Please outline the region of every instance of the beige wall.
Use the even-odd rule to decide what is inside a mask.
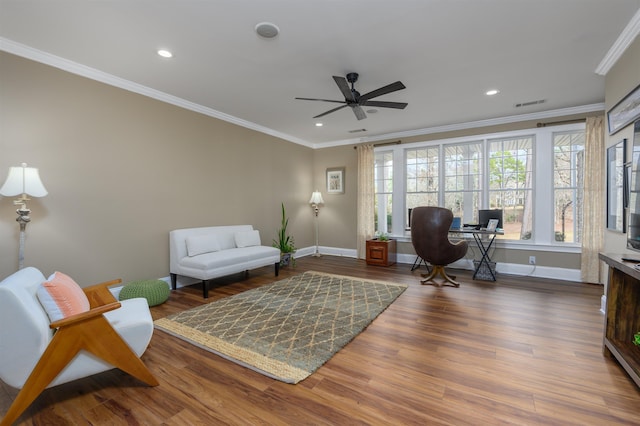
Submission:
[[[605,102],[607,110],[611,108],[635,88],[640,84],[640,37],[636,37],[636,39],[623,55],[610,70],[606,77],[605,84]],[[633,253],[626,249],[626,234],[618,233],[607,230],[605,230],[605,246],[604,251],[610,253]],[[633,142],[633,124],[632,123],[610,137],[606,131],[605,142],[606,147],[611,146],[626,138],[627,140],[627,158],[631,159],[632,146]],[[636,257],[640,255],[636,252],[634,254]]]
[[[319,213],[319,245],[345,249],[356,249],[356,243],[357,171],[357,156],[353,146],[342,146],[329,149],[314,150],[314,173],[313,180],[318,190],[322,193],[325,203]],[[334,167],[345,167],[345,194],[327,194],[326,169]]]
[[[4,181],[8,168],[26,162],[37,168],[50,195],[30,202],[32,221],[27,228],[25,265],[37,266],[46,274],[60,269],[84,285],[119,277],[128,280],[168,276],[168,232],[175,228],[248,223],[260,230],[263,242],[270,245],[280,221],[280,202],[284,202],[289,214],[291,230],[299,247],[311,246],[314,242],[311,210],[307,202],[314,187],[312,172],[314,153],[311,149],[103,84],[5,53],[0,53],[0,179]],[[18,228],[12,198],[0,198],[0,276],[5,277],[17,269]]]

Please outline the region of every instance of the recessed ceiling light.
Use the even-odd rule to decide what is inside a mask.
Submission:
[[[169,51],[165,49],[159,49],[157,52],[158,55],[165,58],[169,58],[173,57],[173,54]]]
[[[374,114],[378,112],[378,110],[376,109],[370,109],[366,111],[366,112],[370,114]]]
[[[496,89],[492,89],[485,92],[485,94],[489,96],[492,96],[497,94],[501,92],[500,91]]]
[[[322,127],[323,125],[323,123],[319,122],[315,123],[315,126],[318,127]]]

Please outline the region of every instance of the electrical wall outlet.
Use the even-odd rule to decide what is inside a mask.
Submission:
[[[534,265],[536,264],[536,257],[534,256],[530,256],[529,259],[529,264]]]

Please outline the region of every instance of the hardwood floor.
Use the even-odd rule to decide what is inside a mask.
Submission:
[[[500,275],[497,282],[473,281],[468,271],[455,271],[461,288],[424,286],[419,283],[420,271],[410,272],[410,265],[398,264],[389,267],[369,266],[362,260],[327,256],[298,258],[296,267],[282,269],[279,279],[310,270],[405,283],[410,287],[363,332],[310,377],[296,385],[285,384],[266,377],[156,330],[150,346],[142,359],[161,383],[150,389],[117,369],[46,390],[19,420],[20,425],[215,425],[219,424],[302,425],[423,425],[427,424],[476,425],[516,424],[521,425],[577,425],[640,424],[640,391],[616,362],[601,355],[603,318],[599,310],[602,286]],[[167,303],[151,309],[154,319],[274,281],[272,268],[260,268],[245,277],[241,274],[213,282],[208,301],[203,300],[199,285],[175,290]],[[0,390],[0,412],[5,413],[16,391],[4,385]]]

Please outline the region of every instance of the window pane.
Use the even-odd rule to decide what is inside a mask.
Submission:
[[[555,242],[577,243],[581,242],[582,206],[583,194],[584,141],[584,131],[554,133],[554,183],[554,238]]]
[[[454,217],[460,217],[463,223],[477,223],[477,211],[480,205],[482,162],[482,142],[472,142],[464,144],[444,145],[444,207],[452,210]]]
[[[523,137],[491,140],[489,144],[489,209],[503,209],[503,226],[506,239],[527,240],[532,239],[533,221],[533,151],[534,139],[532,135]]]
[[[445,195],[445,205],[452,210],[454,217],[460,217],[464,223],[477,223],[478,220],[477,213],[480,203],[480,192],[447,192]],[[465,212],[470,213],[465,217]]]
[[[438,206],[439,176],[439,147],[426,147],[424,148],[405,150],[406,189],[405,200],[407,211],[405,215],[405,227],[409,227],[409,211],[416,207],[429,205]]]
[[[392,228],[393,186],[393,152],[388,151],[386,152],[380,152],[375,154],[374,176],[375,188],[375,195],[374,204],[375,212],[374,216],[375,224],[375,230],[380,232],[389,233],[393,232]]]

